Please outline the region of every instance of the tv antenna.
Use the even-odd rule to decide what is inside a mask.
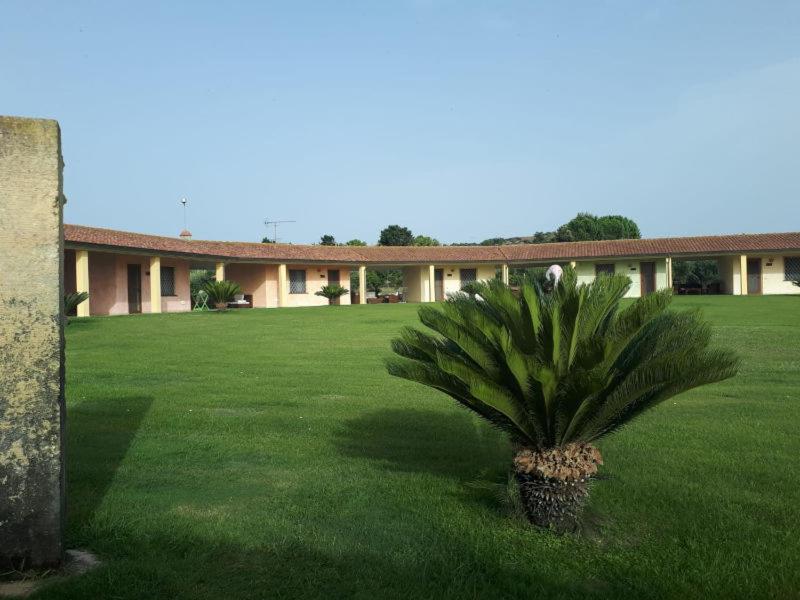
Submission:
[[[266,227],[273,226],[273,242],[278,244],[277,230],[278,232],[278,225],[288,223],[295,223],[295,220],[268,220],[268,219],[264,221]]]
[[[188,230],[187,221],[187,206],[188,200],[185,196],[180,201],[183,207],[184,230]]]

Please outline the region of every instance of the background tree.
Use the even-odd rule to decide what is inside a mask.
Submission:
[[[275,243],[274,240],[268,237],[264,237],[261,241],[263,243]]]
[[[320,244],[326,246],[335,246],[336,244],[335,238],[334,236],[329,234],[326,234],[321,236],[320,240]]]
[[[701,293],[706,293],[709,286],[721,281],[717,261],[713,260],[683,260],[673,262],[673,284],[682,287],[695,287],[700,288]]]
[[[597,218],[602,239],[606,240],[627,239],[641,239],[641,233],[639,227],[632,219],[618,215],[610,215]]]
[[[348,241],[347,241],[345,245],[350,246],[367,246],[367,243],[359,239],[352,239]]]
[[[414,237],[410,229],[397,225],[390,225],[382,230],[380,234],[378,244],[384,246],[411,246],[414,242]]]
[[[441,246],[440,242],[436,239],[428,236],[423,235],[419,235],[413,238],[413,246]]]

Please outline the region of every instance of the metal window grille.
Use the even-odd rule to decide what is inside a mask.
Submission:
[[[787,281],[795,281],[800,280],[800,255],[795,257],[784,257],[784,279]]]
[[[175,267],[161,267],[160,272],[161,292],[161,296],[175,296]]]
[[[612,263],[607,263],[603,264],[595,264],[595,272],[596,276],[605,274],[612,275],[615,273],[615,265]]]
[[[477,269],[460,269],[460,280],[462,285],[473,282],[477,281]]]
[[[289,294],[306,294],[306,270],[289,270]]]

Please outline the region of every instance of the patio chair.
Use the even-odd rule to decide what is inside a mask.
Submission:
[[[198,311],[209,311],[210,309],[208,303],[209,298],[208,293],[204,290],[199,290],[195,295],[195,304],[193,310]]]

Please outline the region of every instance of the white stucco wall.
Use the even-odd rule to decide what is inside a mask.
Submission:
[[[763,294],[800,294],[800,287],[796,286],[790,281],[785,280],[784,262],[785,256],[769,255],[764,255],[762,262],[762,284]]]

